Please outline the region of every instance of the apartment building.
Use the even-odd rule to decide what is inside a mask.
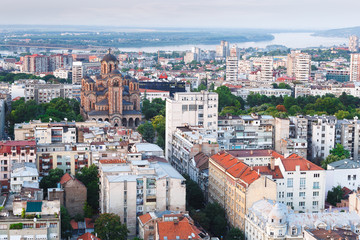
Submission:
[[[352,55],[351,53],[350,64],[350,81],[351,81],[355,82],[360,81],[360,53],[353,53]]]
[[[82,62],[76,61],[77,62],[73,62],[72,69],[72,84],[81,84],[81,81],[85,75],[85,69]]]
[[[353,35],[349,37],[349,51],[352,52],[357,52],[359,49],[359,38],[355,35]]]
[[[272,149],[274,146],[273,140],[274,130],[274,124],[275,120],[272,116],[264,115],[250,114],[252,115],[230,116],[232,115],[222,116],[218,116],[218,140],[219,146],[221,150],[240,149]]]
[[[219,144],[217,144],[217,134],[209,130],[205,130],[202,128],[178,127],[175,133],[173,134],[172,139],[171,152],[173,153],[169,157],[170,162],[175,169],[181,173],[189,175],[190,169],[191,159],[196,155],[201,152],[208,155],[212,155],[219,151]]]
[[[292,90],[288,89],[279,89],[269,88],[259,87],[257,88],[240,88],[235,91],[234,95],[242,97],[243,99],[247,99],[247,97],[251,94],[256,94],[265,95],[269,97],[273,96],[278,97],[282,96],[283,97],[287,96],[291,96],[292,92]]]
[[[154,211],[163,211],[167,210],[174,211],[185,211],[185,195],[186,189],[185,184],[185,180],[170,164],[162,162],[150,162],[144,160],[140,161],[132,161],[128,163],[106,164],[100,163],[99,171],[100,179],[100,208],[101,213],[114,213],[120,216],[122,222],[127,224],[131,236],[136,235],[137,216]]]
[[[165,155],[168,162],[172,154],[171,149],[172,136],[175,131],[177,127],[186,126],[202,126],[206,130],[212,130],[213,132],[217,131],[218,127],[218,97],[217,93],[204,91],[199,92],[189,92],[175,93],[174,98],[166,100],[166,125],[165,132],[166,130],[165,139]]]
[[[33,100],[37,102],[38,103],[47,103],[51,101],[52,99],[57,98],[68,98],[72,99],[73,97],[72,92],[73,94],[73,85],[67,84],[35,84],[31,82],[27,82],[25,88],[25,101]]]
[[[309,81],[310,77],[311,63],[311,57],[309,54],[305,53],[301,53],[301,51],[293,51],[288,55],[287,64],[287,75],[294,77],[295,77],[296,81],[305,82]]]
[[[44,55],[34,54],[32,55],[30,55],[24,56],[24,59],[22,72],[34,74],[45,73],[50,72],[49,69],[49,57]]]
[[[307,158],[307,156],[308,144],[306,139],[296,138],[282,138],[280,141],[279,151],[278,152],[283,155],[286,156],[288,156],[294,153],[295,154],[299,155],[300,157]]]
[[[270,178],[273,178],[277,185],[277,201],[285,204],[296,211],[303,212],[319,212],[323,210],[325,206],[325,187],[326,175],[325,170],[311,162],[295,154],[293,154],[286,158],[281,156],[275,159],[274,163],[270,163],[270,171],[263,168],[259,168],[260,173],[265,174],[270,173]],[[276,171],[276,165],[279,169],[280,173]]]
[[[308,156],[310,159],[314,159],[320,157],[324,159],[330,154],[330,150],[335,147],[335,131],[337,119],[335,116],[318,116],[305,116],[308,120],[308,139],[309,149]]]
[[[238,69],[239,71],[238,62],[238,57],[236,56],[228,56],[226,59],[226,81],[237,81],[238,79]]]
[[[220,45],[216,46],[216,57],[217,59],[222,60],[226,58],[226,57],[230,55],[230,53],[229,42],[225,41],[221,41]]]
[[[264,82],[272,82],[275,80],[273,76],[273,57],[272,57],[265,56],[261,57],[261,81]]]
[[[357,117],[353,117],[355,118],[352,120],[345,119],[341,120],[337,120],[336,127],[336,136],[335,138],[336,144],[340,144],[344,146],[344,148],[350,152],[350,158],[356,161],[358,161],[360,156],[359,140],[360,130],[360,122]]]
[[[36,161],[36,145],[35,141],[2,141],[0,144],[0,161],[1,165],[0,180],[2,184],[4,191],[6,186],[8,189],[8,180],[10,179],[10,175],[12,168],[13,164],[18,163],[26,163],[24,162],[35,163]]]
[[[142,99],[146,99],[150,101],[151,103],[154,99],[158,98],[161,99],[165,101],[166,99],[170,97],[170,93],[169,91],[165,91],[149,89],[144,89],[142,88],[138,90],[140,90],[141,98]]]
[[[69,173],[75,175],[77,171],[81,170],[82,168],[90,166],[92,164],[91,155],[90,145],[86,143],[69,144],[61,143],[51,144],[37,144],[37,167],[39,171],[40,176],[44,176],[48,175],[50,170],[57,168],[64,170],[64,172]]]
[[[20,193],[23,187],[39,188],[39,175],[35,163],[26,162],[23,162],[19,163],[13,163],[12,167],[10,183],[10,188],[12,192]]]
[[[209,201],[219,203],[225,210],[227,219],[231,226],[245,230],[245,218],[247,210],[255,202],[263,198],[276,199],[276,183],[268,177],[261,176],[259,173],[249,166],[239,160],[231,154],[226,152],[220,152],[211,156],[209,162]]]

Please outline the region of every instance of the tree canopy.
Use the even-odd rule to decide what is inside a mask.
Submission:
[[[126,224],[122,224],[118,215],[111,213],[105,213],[98,216],[100,217],[96,219],[95,224],[95,233],[97,233],[99,238],[103,240],[126,240],[129,232],[126,226]]]
[[[137,130],[147,142],[152,143],[154,142],[155,132],[153,125],[152,126],[151,122],[146,122],[138,126]]]
[[[56,188],[61,178],[64,174],[64,172],[62,169],[56,168],[50,170],[48,175],[43,177],[40,182],[39,186],[44,190],[45,196],[47,193],[47,189],[50,188]]]
[[[79,181],[80,181],[86,186],[87,190],[87,200],[86,207],[84,205],[84,211],[86,209],[88,216],[90,212],[91,212],[88,207],[91,207],[93,213],[97,212],[97,211],[99,207],[99,185],[98,170],[95,164],[90,165],[92,166],[82,168],[81,171],[77,172],[76,177]]]
[[[328,193],[326,201],[331,204],[331,205],[336,206],[336,203],[340,203],[344,193],[341,186],[340,185],[336,187],[331,188],[333,189],[329,191],[328,192]]]

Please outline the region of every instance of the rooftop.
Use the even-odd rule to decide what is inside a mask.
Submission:
[[[360,168],[360,164],[359,162],[348,159],[342,159],[344,160],[340,160],[329,164],[327,165],[331,167],[329,168],[328,166],[328,170],[339,169],[356,169]]]

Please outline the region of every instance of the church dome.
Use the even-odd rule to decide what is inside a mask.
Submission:
[[[117,58],[113,55],[109,53],[107,54],[103,57],[102,61],[106,61],[107,62],[112,61],[116,62],[117,60]]]

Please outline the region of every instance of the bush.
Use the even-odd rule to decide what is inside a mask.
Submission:
[[[23,227],[23,223],[16,223],[14,224],[10,224],[10,229],[22,229]]]

